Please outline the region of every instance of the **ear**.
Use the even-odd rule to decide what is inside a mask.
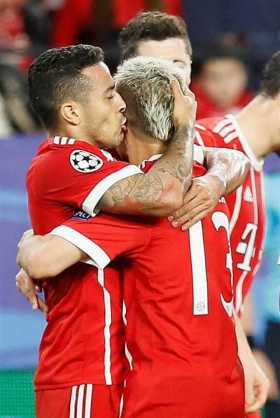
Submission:
[[[59,110],[61,118],[66,122],[72,125],[76,126],[80,124],[81,120],[81,111],[80,107],[77,102],[71,101],[69,101],[62,104]]]

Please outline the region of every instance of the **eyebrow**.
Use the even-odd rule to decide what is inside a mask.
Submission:
[[[175,64],[176,63],[178,62],[183,64],[186,65],[188,64],[184,61],[179,59],[178,59],[174,59],[172,60]]]
[[[115,83],[114,83],[108,87],[105,91],[104,93],[105,95],[115,89]]]

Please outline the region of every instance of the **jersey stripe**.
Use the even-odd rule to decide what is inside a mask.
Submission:
[[[224,138],[231,133],[233,133],[235,130],[234,126],[230,123],[224,127],[219,133],[219,135],[223,137]]]
[[[195,128],[198,128],[204,131],[206,131],[206,128],[202,125],[198,124],[200,123],[195,123]]]
[[[193,160],[201,164],[205,163],[204,162],[204,155],[203,148],[200,146],[194,145],[193,148]]]
[[[224,140],[225,143],[229,143],[235,139],[239,138],[238,137],[236,131],[233,132],[225,137]]]
[[[71,395],[70,405],[69,418],[75,418],[75,410],[76,402],[77,390],[77,386],[73,386],[72,388]]]
[[[224,128],[224,127],[230,123],[230,121],[226,118],[222,120],[213,128],[213,132],[216,133],[220,133],[220,130]]]
[[[235,226],[239,216],[242,203],[243,186],[240,186],[236,191],[236,195],[234,207],[232,215],[230,221],[230,236]]]
[[[240,277],[236,286],[235,303],[235,309],[237,313],[241,310],[243,303],[243,284],[248,272],[244,270]]]
[[[128,361],[130,370],[134,369],[133,368],[133,361],[132,356],[129,350],[126,341],[125,343],[125,355]],[[124,326],[127,327],[126,308],[125,302],[123,300],[122,311],[122,315]]]
[[[195,136],[197,140],[197,141],[203,148],[205,145],[201,136],[199,132],[199,131],[196,130],[195,132]]]
[[[91,418],[91,411],[92,399],[93,385],[91,384],[87,384],[86,387],[86,394],[85,411],[85,415],[84,413],[85,418]]]
[[[103,249],[96,244],[91,240],[77,231],[67,226],[62,225],[57,227],[49,233],[53,235],[59,236],[74,244],[88,255],[93,262],[89,264],[94,264],[98,268],[105,268],[110,262],[110,258]]]
[[[68,137],[61,137],[60,145],[61,144],[62,145],[66,145],[68,141]]]
[[[104,278],[104,269],[98,269],[98,281],[103,288],[105,315],[104,339],[105,346],[104,361],[104,365],[105,381],[107,385],[112,385],[111,366],[111,344],[110,340],[111,312],[111,303],[110,294],[105,287]]]
[[[113,185],[123,179],[132,176],[136,174],[142,173],[139,167],[132,165],[127,165],[121,169],[109,175],[99,182],[91,191],[88,195],[83,202],[82,206],[83,210],[92,216],[95,214],[96,206],[106,191]]]
[[[253,167],[250,168],[250,173],[252,188],[253,199],[254,211],[254,221],[255,225],[258,225],[258,210],[257,197],[256,186],[255,177],[255,173]]]
[[[123,417],[122,416],[123,408],[124,399],[124,395],[122,394],[120,401],[119,416],[119,418]]]
[[[83,412],[83,406],[84,390],[85,386],[84,384],[79,386],[78,395],[77,409],[77,413],[76,418],[82,418]]]
[[[248,273],[248,271],[243,271],[240,277],[236,286],[235,304],[235,308],[236,312],[238,312],[242,309],[243,301],[243,285]],[[256,188],[255,176],[255,172],[253,167],[251,167],[250,170],[250,174],[252,189],[253,198],[254,214],[254,223],[257,227],[258,225],[258,206]],[[238,217],[240,211],[240,207],[237,216]],[[255,275],[255,271],[254,270],[253,275]],[[236,196],[236,201],[238,197],[239,196]],[[241,197],[242,199],[242,194]],[[232,228],[231,231],[232,233]]]
[[[66,137],[55,136],[53,139],[53,143],[57,145],[72,145],[77,141],[73,138],[70,138]]]

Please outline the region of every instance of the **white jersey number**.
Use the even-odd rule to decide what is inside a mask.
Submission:
[[[243,261],[241,263],[237,263],[237,267],[240,269],[247,271],[251,271],[251,265],[250,267],[251,260],[254,255],[255,251],[255,243],[257,231],[257,225],[250,223],[248,223],[245,228],[242,235],[241,240],[238,245],[236,249],[236,252],[240,254],[244,255]]]
[[[208,315],[208,294],[207,277],[205,252],[202,223],[199,221],[189,229],[189,238],[192,269],[193,291],[193,315]],[[225,213],[221,212],[214,212],[212,216],[212,220],[216,230],[223,228],[226,230],[228,241],[229,239],[229,221]],[[228,315],[231,316],[233,307],[233,299],[226,301],[221,294],[221,301]],[[232,259],[231,254],[229,251],[226,255],[225,263],[230,272],[231,287],[232,285]]]

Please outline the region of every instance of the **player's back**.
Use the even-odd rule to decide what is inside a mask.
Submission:
[[[230,211],[230,228],[231,242],[234,265],[234,273],[235,307],[238,313],[242,307],[243,301],[247,293],[258,268],[262,254],[265,228],[265,215],[262,170],[262,161],[257,160],[238,124],[233,116],[228,115],[223,118],[210,118],[202,120],[198,122],[197,139],[201,145],[222,147],[236,150],[244,152],[250,160],[251,164],[250,170],[243,184],[234,192],[226,196],[226,200]]]
[[[213,213],[186,232],[173,228],[166,219],[156,221],[152,227],[152,238],[148,248],[132,262],[128,261],[125,267],[125,293],[128,349],[132,357],[132,369],[128,376],[125,403],[124,417],[154,418],[175,416],[204,418],[217,417],[239,417],[243,407],[243,389],[242,372],[237,355],[237,348],[233,320],[230,316],[232,309],[232,289],[228,240],[228,228],[227,207],[223,198]],[[194,175],[203,175],[203,169],[196,167]]]

